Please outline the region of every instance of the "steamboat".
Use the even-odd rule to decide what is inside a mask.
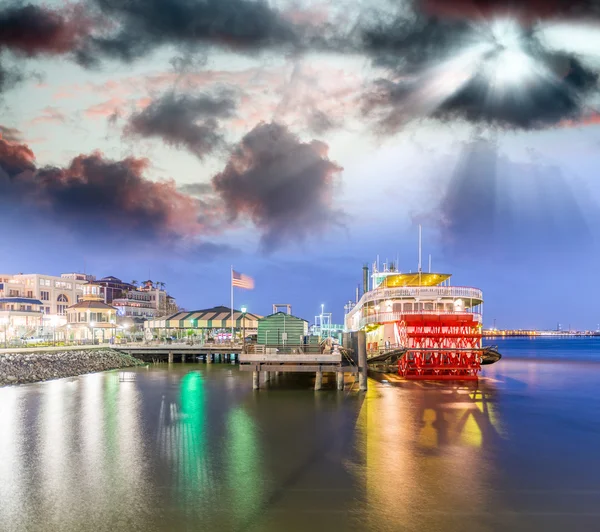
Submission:
[[[348,332],[364,331],[366,335],[368,365],[373,369],[397,370],[400,376],[409,379],[443,380],[448,379],[471,380],[477,379],[483,365],[495,363],[502,357],[495,347],[482,345],[482,329],[483,295],[481,289],[464,286],[451,286],[451,274],[432,272],[430,260],[429,272],[423,272],[421,266],[421,231],[419,227],[419,266],[416,272],[402,273],[394,263],[386,264],[380,269],[377,262],[373,263],[370,276],[368,266],[363,267],[363,295],[353,303],[346,304],[345,327]]]

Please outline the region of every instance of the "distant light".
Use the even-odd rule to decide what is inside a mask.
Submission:
[[[241,306],[241,312],[245,314],[247,311],[247,307],[243,306],[242,308]]]

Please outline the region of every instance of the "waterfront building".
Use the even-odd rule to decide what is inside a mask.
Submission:
[[[62,332],[67,340],[72,341],[91,341],[104,342],[109,341],[117,335],[117,309],[114,307],[105,303],[102,296],[97,294],[93,293],[91,285],[85,292],[80,301],[67,309],[67,324],[62,328]]]
[[[151,281],[145,281],[139,288],[132,285],[120,293],[118,297],[114,297],[111,301],[113,306],[117,307],[119,317],[126,317],[142,319],[149,319],[171,315],[177,312],[178,308],[175,299],[166,292],[163,287],[164,283],[154,283]],[[108,298],[104,301],[108,302]]]
[[[97,285],[104,287],[104,302],[108,304],[112,304],[114,300],[121,297],[124,292],[136,289],[136,283],[127,283],[116,277],[112,276],[107,276],[96,281]]]
[[[83,293],[83,288],[89,280],[71,277],[72,273],[59,276],[54,276],[42,274],[0,274],[0,298],[23,298],[41,301],[39,308],[46,318],[57,316],[60,323],[64,323],[67,308],[80,300]]]
[[[308,333],[308,321],[301,318],[291,315],[291,308],[289,313],[280,311],[264,317],[258,320],[257,339],[257,344],[264,345],[298,346],[304,344]]]
[[[43,314],[41,310],[42,306],[42,302],[34,298],[12,297],[0,297],[0,337],[3,343],[6,343],[9,339],[36,336],[42,325]]]
[[[180,311],[168,317],[148,320],[144,322],[144,329],[153,335],[169,335],[177,337],[194,336],[199,337],[204,341],[211,341],[218,342],[231,341],[232,326],[235,334],[239,336],[244,329],[246,336],[257,334],[259,315],[234,309],[232,322],[231,307],[218,306],[209,309],[190,311]]]

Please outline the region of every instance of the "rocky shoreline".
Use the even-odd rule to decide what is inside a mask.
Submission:
[[[0,354],[0,386],[30,383],[43,381],[127,367],[142,366],[146,363],[127,354],[107,348],[90,349],[40,352],[20,352]]]

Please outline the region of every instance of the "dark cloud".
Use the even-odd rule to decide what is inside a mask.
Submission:
[[[31,171],[35,169],[35,157],[31,149],[27,146],[14,141],[18,132],[12,129],[1,127],[0,132],[2,134],[0,137],[0,180],[3,172],[11,178],[28,170]],[[8,132],[8,136],[5,136],[5,132]]]
[[[479,256],[483,259],[511,254],[530,258],[538,253],[556,250],[582,249],[591,244],[591,216],[596,208],[584,201],[585,192],[580,186],[568,181],[559,168],[536,161],[521,163],[514,162],[499,153],[495,143],[479,139],[466,145],[439,204],[441,234],[446,251],[453,255],[472,258]]]
[[[71,52],[80,46],[91,28],[90,21],[84,16],[82,8],[74,8],[55,10],[37,5],[11,2],[0,9],[0,49],[5,48],[14,52],[30,56],[35,56],[45,54],[59,55]]]
[[[343,169],[327,158],[328,145],[315,139],[309,143],[302,142],[285,127],[275,123],[261,123],[244,136],[233,152],[224,170],[213,178],[214,189],[223,201],[232,220],[245,216],[249,217],[262,232],[261,244],[268,251],[283,246],[286,242],[302,240],[312,234],[322,231],[324,227],[340,222],[341,213],[332,207],[335,178]]]
[[[420,0],[419,4],[426,13],[438,16],[475,19],[488,18],[496,16],[515,16],[526,22],[532,22],[543,19],[568,17],[573,18],[596,16],[600,16],[600,3],[596,0],[454,0],[450,1],[444,0]]]
[[[103,15],[118,24],[118,33],[92,38],[80,53],[80,61],[90,63],[104,56],[130,61],[147,54],[151,50],[166,43],[184,49],[196,48],[200,45],[210,43],[241,50],[253,50],[284,45],[296,45],[299,41],[298,32],[294,25],[264,1],[245,0],[129,0],[92,0]]]
[[[149,162],[132,158],[116,161],[104,158],[100,153],[77,156],[66,168],[54,167],[36,168],[32,152],[26,145],[0,140],[0,211],[10,220],[8,213],[17,209],[21,217],[62,228],[82,239],[96,239],[103,242],[153,243],[163,245],[198,245],[199,238],[211,234],[212,230],[202,219],[201,205],[195,198],[178,191],[174,181],[152,181],[143,176]],[[6,174],[2,180],[2,171]]]
[[[6,67],[0,61],[0,94],[12,88],[24,79],[24,77],[20,70],[15,67]]]
[[[141,112],[132,116],[125,130],[126,134],[147,137],[158,137],[170,146],[186,148],[196,156],[202,158],[224,145],[224,137],[220,128],[219,119],[232,117],[236,106],[236,102],[229,92],[224,92],[221,96],[201,95],[197,96],[181,95],[169,93],[154,101]]]
[[[307,120],[307,123],[309,130],[318,135],[323,134],[327,132],[336,127],[337,123],[333,119],[333,118],[324,112],[320,110],[316,109],[309,113]]]
[[[363,32],[364,49],[373,56],[374,63],[388,69],[388,77],[378,79],[364,98],[364,112],[375,117],[386,130],[397,130],[412,119],[427,116],[443,119],[462,119],[475,123],[511,128],[533,129],[553,126],[565,120],[576,120],[587,114],[590,97],[598,93],[598,70],[574,54],[547,50],[537,36],[535,27],[519,23],[516,19],[506,20],[486,19],[485,14],[499,3],[482,2],[480,16],[474,20],[466,19],[470,11],[460,9],[460,2],[451,9],[434,2],[416,3],[416,10],[381,17]],[[516,79],[506,81],[507,72]]]

